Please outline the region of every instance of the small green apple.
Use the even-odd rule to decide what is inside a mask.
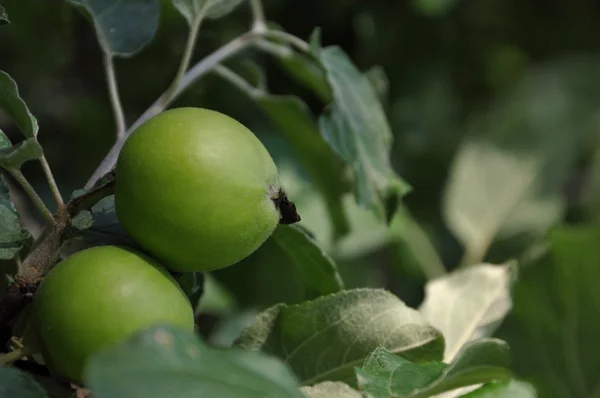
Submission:
[[[292,223],[300,220],[294,205],[288,201],[280,185],[276,166],[267,150],[251,131],[233,118],[215,111],[199,108],[178,108],[163,112],[146,122],[130,135],[120,153],[116,169],[115,208],[120,223],[132,238],[171,269],[183,272],[215,270],[229,266],[248,256],[266,241],[279,223]]]
[[[194,314],[191,304],[179,286],[166,269],[147,256],[128,248],[113,246],[102,246],[83,250],[72,255],[53,268],[40,285],[34,301],[34,310],[38,331],[43,347],[42,353],[45,361],[54,372],[73,381],[80,382],[87,359],[103,347],[120,343],[135,333],[157,324],[170,324],[192,331],[194,327]]]

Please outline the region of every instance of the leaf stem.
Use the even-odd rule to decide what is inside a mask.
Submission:
[[[166,92],[163,94],[167,99],[175,94],[176,90],[189,67],[190,61],[193,54],[199,30],[205,13],[203,11],[198,13],[195,20],[191,23],[184,52],[176,75]]]
[[[117,140],[107,155],[85,185],[86,190],[91,188],[101,177],[107,173],[114,167],[120,151],[124,144],[126,138],[141,125],[146,121],[161,112],[186,89],[192,84],[212,69],[218,64],[237,53],[248,46],[252,41],[255,35],[251,32],[248,32],[235,38],[203,59],[186,72],[177,86],[172,92],[167,91],[156,100],[130,127],[125,133],[122,138]]]
[[[26,347],[20,347],[16,349],[7,353],[1,354],[0,355],[0,367],[5,367],[9,365],[23,357],[29,354],[29,353]]]
[[[262,0],[250,0],[251,9],[252,9],[253,20],[252,31],[258,34],[264,34],[267,30],[267,26],[265,18],[262,4]]]
[[[245,93],[251,98],[253,98],[263,93],[263,91],[253,86],[247,81],[242,77],[230,69],[222,65],[217,65],[212,71],[236,87],[241,91]]]
[[[28,181],[19,169],[8,168],[7,170],[13,177],[21,186],[32,202],[40,212],[48,221],[53,222],[54,220],[53,215],[44,203],[35,190]]]
[[[42,156],[40,159],[41,164],[48,183],[51,191],[59,207],[64,207],[64,202],[57,184],[49,165],[45,156]]]
[[[126,127],[123,109],[121,103],[118,91],[118,87],[114,67],[113,59],[111,54],[104,52],[104,65],[111,104],[112,106],[116,124],[117,132],[117,139],[121,139],[125,133]]]
[[[310,45],[305,41],[296,36],[286,32],[277,30],[268,30],[264,32],[264,36],[284,41],[295,47],[299,50],[305,53],[310,53]]]

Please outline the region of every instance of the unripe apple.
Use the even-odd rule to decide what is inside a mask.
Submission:
[[[118,218],[122,226],[135,241],[173,270],[185,272],[214,270],[229,266],[248,256],[266,241],[279,223],[292,223],[300,220],[294,205],[288,201],[280,185],[276,166],[267,150],[251,131],[233,118],[215,111],[199,108],[178,108],[163,112],[146,122],[130,135],[120,153],[116,169],[115,205]]]
[[[73,381],[80,382],[87,359],[102,348],[122,342],[134,333],[158,324],[170,324],[192,331],[194,327],[194,312],[189,301],[177,283],[163,266],[147,256],[128,248],[113,246],[103,246],[86,249],[72,255],[54,267],[42,282],[34,300],[34,311],[38,333],[42,340],[44,360],[54,372]]]

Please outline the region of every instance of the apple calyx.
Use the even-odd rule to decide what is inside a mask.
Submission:
[[[296,223],[302,220],[298,213],[294,202],[290,201],[287,196],[283,189],[279,189],[272,199],[276,207],[280,213],[280,219],[279,223],[287,225]]]

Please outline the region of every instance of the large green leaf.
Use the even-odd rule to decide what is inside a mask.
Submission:
[[[488,112],[476,116],[470,125],[470,132],[458,152],[451,170],[444,200],[444,213],[449,226],[465,247],[465,265],[481,262],[493,242],[512,240],[512,248],[498,248],[499,261],[506,261],[512,256],[519,255],[559,220],[563,213],[564,203],[562,192],[565,180],[574,162],[596,131],[594,120],[600,101],[593,93],[600,89],[600,81],[596,74],[600,63],[587,61],[579,63],[574,62],[551,65],[543,69],[535,69],[512,91],[497,101]]]
[[[306,232],[295,226],[279,225],[273,234],[272,237],[275,242],[283,251],[287,253],[291,263],[296,267],[298,273],[302,278],[309,289],[318,293],[318,295],[324,295],[337,292],[343,289],[343,283],[337,269],[336,265],[333,261]]]
[[[73,4],[83,7],[89,14],[93,20],[99,42],[104,52],[111,55],[126,57],[132,56],[150,42],[158,29],[159,15],[159,0],[70,0]]]
[[[428,282],[426,289],[426,297],[420,308],[420,312],[428,322],[442,332],[446,343],[445,360],[449,361],[453,359],[457,352],[469,341],[492,335],[510,310],[512,305],[510,294],[513,268],[509,265],[499,266],[488,264],[481,264],[467,269],[456,271],[449,275]]]
[[[86,371],[86,383],[94,392],[94,396],[100,398],[159,397],[204,397],[235,398],[239,397],[274,398],[304,398],[293,375],[284,364],[261,353],[231,349],[225,350],[213,348],[202,342],[198,336],[193,333],[166,326],[156,326],[137,335],[123,344],[106,349],[90,359]]]
[[[24,373],[14,368],[0,368],[0,397],[13,398],[46,398],[47,396],[41,386],[31,378]]]
[[[375,350],[367,359],[361,369],[357,369],[358,383],[360,388],[375,398],[391,397],[395,398],[414,397],[424,398],[460,387],[509,378],[511,373],[508,368],[509,360],[508,346],[502,341],[495,339],[483,339],[466,344],[451,363],[433,362],[419,364],[409,361],[382,348]]]
[[[499,331],[499,335],[507,340],[513,351],[513,367],[520,377],[533,382],[542,397],[592,397],[600,391],[599,375],[600,357],[596,344],[600,331],[600,297],[598,291],[600,276],[600,228],[593,226],[563,226],[550,233],[550,251],[536,263],[522,268],[514,290],[514,309]]]
[[[267,113],[276,125],[281,133],[292,146],[317,189],[322,194],[327,206],[328,214],[334,229],[334,235],[337,239],[348,232],[348,222],[340,203],[342,195],[346,191],[343,179],[343,169],[341,163],[319,133],[317,124],[305,103],[296,97],[288,96],[275,96],[266,94],[256,95],[255,99]]]
[[[244,0],[172,0],[173,4],[177,9],[186,19],[192,27],[199,16],[211,19],[215,19],[220,18],[228,14],[236,8]]]
[[[236,342],[238,346],[248,349],[261,350],[285,360],[293,369],[304,385],[312,385],[325,380],[342,381],[355,386],[354,367],[360,365],[371,352],[380,346],[414,361],[441,360],[443,353],[443,338],[439,332],[424,322],[418,312],[408,307],[394,295],[386,291],[377,289],[354,289],[327,296],[311,301],[289,306],[282,304],[272,307],[258,316],[253,324],[245,330]]]
[[[0,71],[0,107],[15,123],[26,138],[34,138],[38,131],[38,126],[36,118],[31,113],[22,98],[20,97],[18,88],[16,83],[5,71]]]
[[[334,101],[329,107],[328,111],[319,118],[320,131],[330,145],[353,169],[355,181],[355,191],[358,202],[363,206],[371,209],[381,218],[389,221],[392,217],[400,197],[409,191],[410,187],[392,169],[390,158],[393,138],[391,130],[377,95],[369,81],[354,65],[341,48],[336,46],[321,48],[314,44],[313,50],[326,72],[327,79],[332,89]]]
[[[512,380],[508,380],[506,381],[496,382],[487,384],[476,390],[466,395],[463,395],[463,398],[537,398],[537,393],[534,387],[530,384],[522,381]]]

